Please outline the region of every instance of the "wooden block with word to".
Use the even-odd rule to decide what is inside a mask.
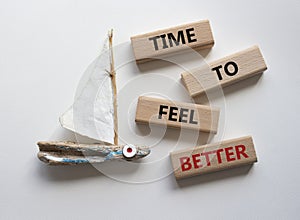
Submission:
[[[165,125],[169,127],[184,128],[198,130],[205,132],[217,133],[218,124],[219,116],[219,109],[211,108],[207,106],[190,103],[176,102],[169,100],[155,98],[142,96],[138,100],[135,121],[141,123],[151,123],[161,125],[167,124]]]
[[[214,41],[210,25],[208,20],[205,20],[197,22],[191,23],[157,31],[131,37],[131,41],[135,57],[137,63],[140,63],[152,60],[154,58],[159,58],[169,54],[175,53],[179,53],[186,50],[190,48],[197,50],[205,49],[206,48],[210,48],[214,45]]]
[[[248,136],[239,138],[228,140],[217,143],[200,146],[171,153],[170,155],[174,172],[176,179],[180,179],[194,176],[198,175],[222,170],[230,168],[238,167],[244,165],[248,165],[257,162],[257,158],[252,138],[251,136]]]
[[[189,72],[181,73],[182,80],[190,95],[190,96],[194,97],[199,95],[203,95],[207,91],[220,87],[222,88],[253,76],[257,74],[261,73],[267,69],[266,64],[258,46],[254,46],[247,49],[223,58],[209,64],[209,69],[201,68],[195,69]]]

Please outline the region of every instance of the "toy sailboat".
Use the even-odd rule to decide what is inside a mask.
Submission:
[[[146,147],[139,147],[131,144],[121,145],[118,144],[118,129],[117,102],[116,73],[114,67],[114,63],[112,43],[113,32],[111,30],[108,35],[108,41],[105,42],[101,55],[92,63],[86,71],[89,77],[83,87],[78,93],[72,106],[69,110],[60,117],[60,122],[61,126],[78,134],[97,140],[99,140],[100,144],[85,144],[70,142],[48,142],[42,141],[38,142],[39,149],[38,158],[45,163],[52,165],[66,165],[86,163],[99,163],[104,161],[117,159],[130,160],[135,160],[146,156],[150,153],[150,149]]]

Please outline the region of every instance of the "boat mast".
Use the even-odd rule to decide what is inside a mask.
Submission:
[[[114,115],[114,144],[117,145],[118,145],[118,124],[117,105],[117,96],[116,77],[116,73],[114,67],[113,47],[112,45],[113,31],[114,30],[110,30],[108,34],[109,42],[110,63],[110,74],[112,85],[113,93],[113,97]]]

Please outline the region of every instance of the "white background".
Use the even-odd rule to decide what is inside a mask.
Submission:
[[[260,0],[242,1],[123,1],[83,1],[75,0],[29,1],[0,0],[0,52],[1,130],[0,171],[1,175],[0,200],[0,219],[79,219],[83,218],[114,219],[251,219],[297,219],[300,206],[299,183],[300,140],[299,131],[299,97],[300,77],[299,72],[300,2],[295,0],[283,1],[264,1]],[[225,91],[226,107],[224,138],[228,139],[250,134],[254,139],[259,161],[251,169],[241,168],[193,178],[178,184],[172,175],[149,184],[130,184],[113,180],[100,173],[91,166],[59,167],[47,167],[36,158],[38,140],[47,140],[54,136],[58,126],[58,118],[71,104],[79,81],[85,68],[98,54],[108,29],[115,28],[115,44],[129,41],[129,36],[202,19],[210,19],[216,44],[207,56],[207,61],[212,61],[221,57],[256,44],[260,46],[269,68],[261,77],[248,80]]]

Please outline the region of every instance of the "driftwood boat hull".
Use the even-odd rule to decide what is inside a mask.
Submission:
[[[150,149],[146,147],[140,147],[132,145],[122,145],[118,146],[112,145],[111,146],[98,144],[80,144],[72,142],[46,142],[42,141],[37,143],[40,151],[37,156],[43,162],[50,165],[71,165],[93,163],[101,163],[110,160],[136,160],[142,158],[146,156],[150,153]]]

